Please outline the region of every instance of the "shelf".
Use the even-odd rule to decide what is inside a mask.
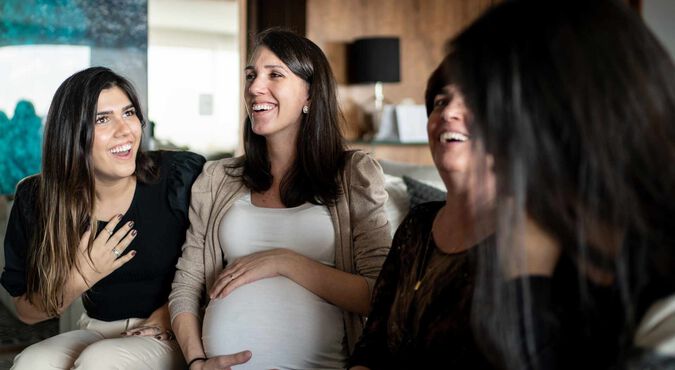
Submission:
[[[429,143],[412,143],[390,142],[349,142],[347,146],[351,149],[360,149],[371,154],[375,159],[383,159],[400,162],[424,165],[433,165],[433,161],[428,144]]]

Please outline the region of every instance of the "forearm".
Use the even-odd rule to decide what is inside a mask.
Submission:
[[[371,298],[369,288],[365,278],[361,276],[341,271],[335,268],[330,267],[298,254],[294,254],[291,261],[282,272],[283,275],[294,281],[318,296],[331,303],[347,311],[365,315],[369,312]]]
[[[190,313],[185,312],[177,315],[171,324],[177,340],[185,358],[186,362],[190,362],[192,359],[200,357],[206,357],[201,339],[201,326],[200,319],[196,316]]]
[[[23,322],[27,324],[33,324],[52,318],[44,310],[29,301],[27,294],[13,298],[18,318]],[[81,276],[77,271],[73,271],[66,284],[63,291],[63,299],[58,311],[59,315],[72,304],[74,300],[81,296],[87,289],[87,286]]]

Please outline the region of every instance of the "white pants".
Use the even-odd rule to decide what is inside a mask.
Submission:
[[[72,369],[85,370],[104,370],[123,369],[144,370],[185,369],[185,362],[176,340],[169,341],[156,339],[152,336],[122,336],[121,333],[138,325],[144,320],[135,318],[110,322],[100,321],[83,314],[79,322],[80,329],[60,334],[32,345],[27,348],[15,357],[12,369],[19,370],[53,369],[66,370]]]

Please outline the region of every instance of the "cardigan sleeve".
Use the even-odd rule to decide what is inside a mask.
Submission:
[[[354,266],[356,273],[364,277],[368,284],[369,290],[372,296],[374,283],[380,272],[381,267],[388,254],[391,243],[391,235],[389,225],[384,206],[387,199],[387,194],[384,187],[384,177],[380,165],[369,156],[361,152],[353,152],[348,171],[350,220],[352,233]]]
[[[177,268],[169,298],[169,308],[172,322],[178,314],[185,312],[191,313],[201,318],[201,305],[205,284],[205,240],[209,217],[213,205],[212,192],[213,172],[218,162],[207,162],[202,172],[192,186],[191,199],[188,213],[190,225],[186,234],[186,239],[182,247],[182,254],[177,263]]]

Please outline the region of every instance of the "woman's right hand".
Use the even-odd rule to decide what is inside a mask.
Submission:
[[[111,219],[103,230],[98,235],[94,240],[90,254],[87,249],[91,228],[84,233],[79,244],[78,264],[80,272],[88,287],[92,286],[105,277],[129,261],[135,256],[136,252],[133,250],[125,255],[123,253],[137,235],[137,231],[132,229],[133,225],[133,221],[128,222],[114,233],[112,232],[121,220],[122,215],[116,215]]]

